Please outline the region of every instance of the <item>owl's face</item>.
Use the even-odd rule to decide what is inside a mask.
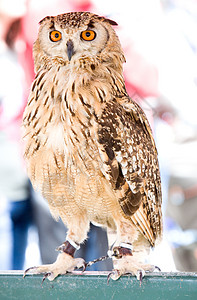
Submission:
[[[102,53],[109,45],[110,41],[114,43],[118,39],[111,25],[117,25],[114,21],[86,12],[69,13],[54,17],[47,17],[40,22],[41,26],[40,27],[39,35],[36,43],[39,43],[39,49],[43,51],[43,55],[50,57],[59,57],[65,61],[69,61],[71,62],[82,57],[94,57],[97,55]]]

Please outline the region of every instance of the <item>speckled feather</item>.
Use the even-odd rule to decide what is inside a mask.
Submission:
[[[40,31],[39,36],[34,46],[35,69],[37,74],[33,83],[23,120],[24,136],[26,142],[25,151],[28,173],[35,188],[41,191],[43,195],[48,201],[50,209],[54,217],[60,216],[70,229],[83,221],[94,222],[110,228],[116,228],[121,220],[135,225],[138,231],[154,246],[156,239],[160,238],[162,230],[161,197],[161,187],[157,153],[150,126],[143,111],[127,94],[122,72],[122,65],[125,60],[119,41],[111,25],[116,25],[114,21],[86,12],[65,14],[54,17],[47,17],[40,22]],[[106,37],[98,47],[98,52],[93,43],[91,49],[80,56],[74,55],[70,62],[62,55],[49,55],[41,41],[45,28],[56,27],[67,30],[67,34],[73,34],[73,30],[86,30],[89,26],[94,27],[98,22],[103,26]],[[82,242],[86,237],[86,233],[81,237],[75,238],[75,242]]]

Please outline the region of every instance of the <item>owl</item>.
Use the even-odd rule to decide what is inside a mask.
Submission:
[[[162,238],[161,186],[157,152],[150,125],[142,109],[129,96],[126,90],[123,75],[123,65],[125,58],[118,38],[113,28],[118,23],[104,17],[88,12],[73,12],[54,16],[48,16],[41,20],[38,37],[34,44],[33,51],[36,75],[31,90],[26,108],[24,112],[23,125],[25,145],[25,157],[28,173],[34,188],[42,193],[43,197],[47,200],[51,213],[55,219],[61,218],[68,229],[65,242],[58,248],[60,252],[56,261],[52,264],[29,268],[27,272],[36,273],[46,273],[49,280],[86,265],[82,258],[75,258],[74,253],[87,238],[90,222],[106,229],[109,241],[110,253],[113,260],[114,268],[108,276],[115,280],[124,274],[131,273],[141,279],[147,271],[152,271],[155,267],[144,262],[151,248]]]

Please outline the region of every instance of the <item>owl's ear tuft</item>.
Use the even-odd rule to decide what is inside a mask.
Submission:
[[[117,26],[118,24],[118,23],[108,18],[104,17],[102,17],[98,16],[98,19],[105,22],[109,23],[110,25]]]
[[[47,16],[45,17],[41,20],[40,19],[39,25],[40,25],[45,21],[50,19],[54,17],[48,16]]]
[[[109,23],[110,25],[117,26],[118,24],[118,23],[110,19],[106,18],[105,17],[105,21]]]

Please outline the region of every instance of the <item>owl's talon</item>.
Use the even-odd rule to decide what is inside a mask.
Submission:
[[[160,273],[161,271],[161,269],[157,266],[155,266],[155,270],[156,268]]]
[[[84,264],[82,267],[82,273],[86,271],[87,265],[87,263],[85,261]]]
[[[43,284],[46,278],[52,275],[51,272],[47,272],[43,277],[41,285],[42,284]]]
[[[107,279],[107,284],[109,284],[110,277],[112,280],[118,280],[121,276],[122,275],[120,271],[116,269],[113,270],[108,274]]]
[[[29,271],[37,268],[36,266],[28,268],[24,271],[23,277],[24,279],[26,275]]]
[[[136,274],[137,281],[138,280],[140,281],[140,285],[141,287],[142,280],[145,274],[145,271],[143,270],[138,270]]]
[[[83,260],[81,264],[76,266],[75,269],[81,269],[82,267],[82,273],[86,271],[87,265],[88,264],[84,261]]]

